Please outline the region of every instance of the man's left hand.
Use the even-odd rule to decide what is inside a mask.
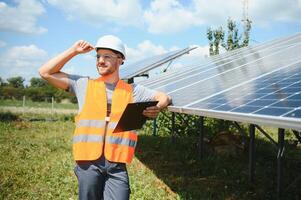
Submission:
[[[147,117],[155,119],[158,115],[161,110],[159,107],[160,106],[150,106],[152,107],[148,107],[143,111],[143,115]]]

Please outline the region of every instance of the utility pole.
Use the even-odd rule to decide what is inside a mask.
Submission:
[[[250,34],[251,26],[252,21],[249,18],[248,9],[249,11],[249,0],[242,0],[243,6],[243,11],[242,15],[243,14],[242,18],[243,28],[244,29],[243,33],[244,37],[242,45],[242,47],[244,46],[248,46],[250,38]]]
[[[248,11],[248,0],[242,0],[243,6],[243,13],[242,20],[245,26],[247,24],[247,20],[249,20]]]

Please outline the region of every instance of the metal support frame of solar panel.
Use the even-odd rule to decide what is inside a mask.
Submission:
[[[255,51],[259,49],[263,50],[269,48],[283,48],[284,46],[289,44],[283,44],[283,39],[278,39],[263,44],[257,45],[253,47],[241,48],[235,51],[228,53],[217,56],[214,56],[214,58],[205,63],[202,63],[198,66],[196,66],[192,68],[187,69],[187,68],[173,72],[172,71],[170,75],[162,75],[158,77],[141,82],[141,84],[142,84],[148,87],[154,87],[154,83],[158,85],[161,85],[165,83],[169,83],[173,81],[172,79],[177,79],[182,77],[186,75],[187,74],[193,74],[197,71],[204,69],[206,70],[211,66],[218,65],[218,63],[222,61],[225,63],[225,59],[232,61],[234,58],[239,59],[240,54],[244,52],[251,51]],[[286,41],[292,41],[292,43],[296,40],[294,39],[301,37],[301,34],[297,34],[295,35],[287,38]]]
[[[169,52],[161,55],[157,55],[150,58],[147,58],[128,65],[124,66],[120,69],[120,75],[121,79],[129,79],[142,74],[162,65],[183,55],[196,48],[197,47],[188,47],[183,49]]]
[[[294,35],[296,36],[279,40],[268,48],[265,48],[265,44],[261,45],[261,49],[256,51],[250,55],[246,54],[249,50],[255,50],[250,48],[240,51],[239,58],[224,65],[211,66],[208,70],[202,71],[203,67],[198,71],[194,71],[192,75],[182,75],[181,79],[173,77],[175,80],[170,79],[165,83],[160,81],[160,86],[155,86],[156,84],[145,85],[151,88],[160,90],[169,94],[172,96],[174,105],[169,107],[170,111],[207,116],[229,120],[237,121],[260,124],[265,124],[283,128],[292,128],[297,130],[301,130],[301,121],[300,114],[301,105],[296,101],[294,107],[291,102],[289,107],[277,107],[271,106],[287,99],[274,99],[274,103],[253,112],[248,112],[244,113],[237,110],[218,110],[224,106],[231,102],[226,99],[226,103],[217,105],[210,101],[213,97],[217,98],[220,94],[222,99],[226,95],[230,96],[235,94],[234,90],[240,88],[238,94],[245,97],[240,87],[248,88],[248,84],[253,84],[256,90],[258,87],[256,81],[261,81],[261,79],[272,76],[278,73],[282,74],[292,72],[296,73],[301,71],[301,55],[297,53],[301,51],[301,34]],[[267,112],[270,105],[269,109],[280,110],[287,110],[288,112],[279,114],[275,116]],[[287,98],[292,98],[298,94],[299,86],[301,91],[300,83],[297,81],[292,84],[296,86],[297,92]],[[248,74],[247,79],[241,76],[243,71]],[[254,54],[258,55],[252,60],[246,60],[247,57],[251,58]],[[263,70],[258,74],[255,70]],[[287,87],[280,86],[283,91]],[[290,114],[295,113],[295,116],[290,116]],[[272,93],[268,93],[265,95],[272,95]],[[292,79],[286,79],[291,81]]]

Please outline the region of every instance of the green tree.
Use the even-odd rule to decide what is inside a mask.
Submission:
[[[18,88],[11,86],[7,85],[9,86],[5,86],[1,87],[1,98],[8,99],[14,99],[21,100],[24,94],[24,89],[22,88]]]
[[[55,100],[58,104],[59,103],[64,99],[69,99],[69,101],[73,103],[77,103],[77,100],[75,96],[70,93],[60,89],[58,89],[51,85],[46,81],[40,78],[34,77],[30,79],[30,86],[28,87],[24,87],[24,83],[25,79],[20,76],[16,77],[12,77],[7,79],[8,83],[4,82],[2,78],[0,76],[0,99],[13,99],[22,100],[23,95],[25,95],[29,97],[32,101],[37,101],[35,102],[44,101],[51,102],[53,96]]]
[[[227,39],[228,40],[224,41],[225,37],[225,33],[222,27],[220,27],[214,30],[212,28],[208,28],[207,31],[207,38],[209,41],[209,54],[210,56],[219,54],[219,49],[221,45],[226,51],[228,51],[233,50],[239,48],[244,47],[249,45],[250,34],[251,28],[251,20],[247,19],[244,23],[243,29],[243,34],[239,35],[237,25],[235,21],[229,18],[227,24]]]
[[[248,19],[246,19],[246,22],[244,24],[244,34],[243,32],[244,36],[242,46],[244,47],[249,45],[250,37],[251,25],[252,21]]]
[[[30,87],[43,87],[47,86],[47,82],[44,80],[40,78],[38,78],[34,77],[30,79]]]
[[[24,83],[25,79],[23,77],[19,76],[15,77],[12,77],[7,79],[9,87],[10,86],[16,88],[24,88]]]
[[[219,29],[213,30],[211,29],[213,28],[208,28],[207,31],[207,37],[209,41],[209,54],[210,56],[214,55],[218,55],[219,53],[219,47],[222,42],[224,39],[224,32],[222,27],[217,28]]]
[[[27,96],[33,101],[37,101],[35,102],[39,101],[40,102],[45,100],[45,97],[43,93],[44,93],[44,89],[39,87],[28,87],[26,90],[26,96]]]

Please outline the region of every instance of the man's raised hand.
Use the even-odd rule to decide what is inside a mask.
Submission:
[[[95,49],[94,48],[89,42],[82,40],[78,40],[80,41],[75,42],[72,47],[77,54],[87,53],[88,52]]]

